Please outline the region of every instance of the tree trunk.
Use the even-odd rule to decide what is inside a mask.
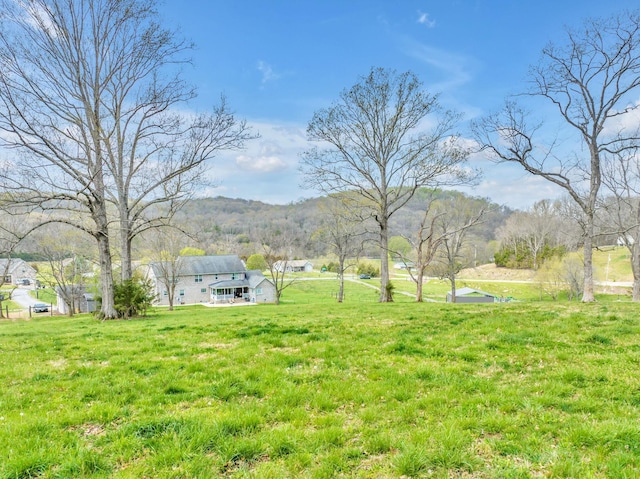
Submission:
[[[595,302],[594,290],[593,267],[593,218],[588,218],[587,230],[584,239],[584,281],[582,302]]]
[[[341,272],[339,274],[339,289],[337,301],[340,303],[344,302],[343,301],[344,295],[344,272],[342,271],[342,267],[339,268],[341,268]]]
[[[122,243],[121,248],[121,279],[123,282],[132,278],[133,272],[132,265],[131,246],[131,242],[129,233],[128,228],[125,232],[125,226],[121,226],[121,239]]]
[[[457,302],[456,297],[456,284],[455,275],[451,275],[449,279],[451,284],[451,301],[452,303],[456,303]]]
[[[631,247],[631,265],[634,281],[633,279],[632,300],[634,302],[640,302],[640,248],[635,242]]]
[[[388,249],[388,230],[386,220],[380,221],[380,249],[381,247],[380,259],[381,263],[380,268],[380,278],[381,282],[379,302],[392,302],[393,300],[388,286],[389,284],[389,263],[388,258],[389,254]]]
[[[416,284],[417,288],[416,297],[416,302],[423,302],[423,283],[424,273],[421,268],[419,264],[417,269]]]
[[[117,313],[114,302],[114,286],[112,268],[112,262],[109,241],[107,234],[103,234],[98,236],[97,240],[99,253],[102,297],[101,314],[102,319],[113,319],[117,318]]]

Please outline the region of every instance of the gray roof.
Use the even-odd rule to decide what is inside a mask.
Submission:
[[[224,274],[245,272],[246,268],[242,260],[236,255],[216,255],[214,256],[187,256],[181,257],[180,272],[179,276],[201,275]],[[153,268],[156,277],[161,277],[162,273],[157,268],[158,263],[151,263],[151,268]]]
[[[250,270],[245,272],[245,279],[239,280],[225,280],[219,281],[209,284],[209,287],[214,288],[227,288],[248,287],[254,289],[264,281],[270,281],[266,278],[265,278],[262,272],[258,270]]]
[[[243,279],[244,280],[227,280],[219,281],[209,284],[209,287],[214,288],[235,288],[244,287],[249,285],[247,281]]]
[[[489,297],[496,297],[495,295],[479,290],[467,287],[463,287],[456,290],[456,296],[464,296],[468,295],[477,294]],[[447,294],[451,294],[450,292]]]
[[[5,272],[12,274],[17,268],[21,266],[25,266],[29,268],[29,270],[34,270],[31,266],[23,260],[19,258],[2,258],[0,261],[0,272],[4,273]]]
[[[265,281],[271,281],[264,277],[262,272],[258,270],[248,270],[246,273],[247,278],[250,287],[254,289],[260,284]]]

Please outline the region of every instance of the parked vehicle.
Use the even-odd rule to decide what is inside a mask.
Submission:
[[[48,312],[49,310],[49,305],[44,303],[36,303],[33,307],[33,311],[36,313],[44,312]]]
[[[371,276],[368,274],[360,274],[359,277],[361,279],[371,279]]]

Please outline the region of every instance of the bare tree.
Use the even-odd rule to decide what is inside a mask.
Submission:
[[[262,246],[263,254],[270,277],[275,287],[276,298],[275,299],[275,304],[279,304],[284,290],[290,286],[295,282],[295,278],[290,279],[286,279],[289,264],[292,259],[293,244],[296,236],[289,230],[285,224],[280,224],[272,224],[270,229],[261,231],[259,237],[259,242]]]
[[[202,186],[207,161],[220,151],[241,148],[246,140],[252,138],[244,122],[238,122],[228,108],[224,99],[212,115],[200,115],[194,119],[188,119],[178,114],[166,114],[166,109],[186,99],[178,81],[159,90],[153,69],[145,72],[148,78],[135,78],[135,72],[125,76],[117,88],[129,90],[133,85],[127,85],[127,79],[130,83],[148,81],[153,83],[143,93],[136,96],[135,103],[126,108],[117,102],[107,113],[114,118],[113,130],[107,136],[109,170],[115,182],[115,189],[110,198],[118,209],[121,248],[122,280],[129,279],[132,275],[131,244],[136,237],[147,230],[169,225],[175,213],[193,194],[198,186]],[[168,61],[165,55],[157,59],[156,69]],[[130,54],[125,47],[121,54],[124,59]],[[138,65],[129,65],[137,70]]]
[[[455,202],[450,199],[440,201],[438,207],[439,211],[435,214],[436,218],[435,223],[437,230],[437,234],[441,239],[441,245],[436,256],[433,268],[437,275],[450,281],[452,302],[456,302],[456,277],[461,270],[470,264],[470,255],[466,253],[467,241],[473,228],[480,224],[488,211],[486,202],[472,198],[462,200],[458,198]]]
[[[154,0],[32,0],[28,2],[0,0],[4,22],[0,37],[0,128],[2,145],[15,153],[0,172],[0,186],[26,211],[47,212],[47,220],[69,224],[90,234],[98,244],[100,257],[103,318],[115,318],[111,231],[116,224],[120,241],[123,280],[131,277],[131,240],[146,229],[165,224],[201,178],[204,162],[221,149],[240,147],[248,137],[245,124],[236,121],[224,102],[211,114],[187,118],[174,112],[175,107],[193,98],[195,92],[181,80],[179,70],[191,45],[159,25]],[[117,216],[111,217],[110,203],[116,206]]]
[[[380,302],[392,301],[389,287],[388,239],[390,218],[411,199],[418,188],[450,180],[457,181],[468,172],[462,168],[467,156],[466,151],[459,146],[453,130],[460,116],[450,111],[442,111],[437,97],[422,90],[421,81],[411,72],[399,74],[392,70],[374,68],[354,86],[342,92],[339,102],[329,108],[317,111],[308,125],[307,133],[310,141],[321,142],[321,146],[310,149],[302,155],[302,169],[308,185],[327,193],[351,191],[357,199],[354,209],[363,219],[372,218],[377,225],[381,260],[381,277]],[[432,120],[430,129],[426,127],[427,119]]]
[[[474,124],[475,137],[494,160],[518,163],[529,173],[540,176],[564,189],[580,208],[583,214],[584,277],[583,302],[594,302],[594,289],[592,251],[595,233],[594,221],[602,178],[602,156],[607,153],[618,154],[626,150],[637,148],[640,137],[637,123],[623,124],[632,118],[631,113],[640,107],[633,95],[640,86],[640,13],[627,12],[607,19],[586,21],[581,30],[567,30],[567,43],[561,47],[551,44],[543,49],[541,62],[531,69],[531,94],[550,101],[559,114],[561,119],[577,136],[577,141],[584,145],[587,153],[583,159],[577,151],[575,156],[560,152],[557,144],[543,149],[535,137],[541,125],[532,125],[527,122],[528,113],[512,102],[507,103],[502,113],[488,117]]]
[[[640,164],[637,152],[629,152],[608,156],[603,167],[603,182],[610,194],[610,198],[604,202],[602,223],[606,231],[614,232],[619,242],[629,250],[631,267],[633,277],[632,300],[636,302],[640,301]]]
[[[170,312],[174,309],[176,287],[184,270],[184,262],[183,258],[188,255],[180,255],[184,248],[185,241],[189,238],[188,234],[181,230],[167,227],[168,228],[156,228],[144,234],[145,241],[149,248],[147,252],[151,261],[149,267],[153,269],[155,276],[166,292]]]
[[[445,238],[446,233],[437,223],[446,212],[435,207],[437,200],[435,196],[436,191],[430,191],[427,196],[420,223],[414,231],[410,225],[403,229],[412,233],[402,236],[408,241],[412,248],[410,256],[399,251],[393,251],[393,253],[399,256],[404,264],[411,280],[415,282],[417,287],[416,292],[416,302],[423,302],[423,290],[424,278],[429,267],[436,256],[436,254]]]
[[[327,198],[327,203],[319,207],[325,213],[323,225],[316,235],[322,242],[328,245],[337,258],[339,287],[337,301],[341,303],[344,299],[344,275],[347,270],[356,266],[363,247],[362,236],[366,233],[361,223],[350,215],[350,211],[345,205],[343,195],[332,195]]]
[[[22,247],[26,238],[34,231],[36,223],[29,218],[24,217],[13,205],[13,202],[5,196],[0,196],[0,257],[5,259],[1,260],[0,273],[0,288],[11,287],[7,300],[18,286],[9,282],[11,270],[15,266],[15,262],[12,262],[19,247]],[[0,318],[3,318],[2,303],[4,299],[4,294],[0,294]],[[11,278],[14,282],[16,278]]]
[[[32,234],[38,245],[38,255],[45,266],[39,269],[38,276],[40,283],[49,285],[54,289],[65,304],[69,316],[73,316],[80,308],[80,303],[86,290],[84,271],[85,258],[91,256],[91,249],[90,238],[80,230],[61,224],[49,224],[38,229]]]
[[[552,202],[543,200],[535,203],[528,211],[516,211],[509,217],[504,225],[497,230],[497,234],[500,239],[504,249],[509,252],[513,251],[516,267],[525,267],[537,270],[544,259],[545,252],[561,244],[562,221]]]

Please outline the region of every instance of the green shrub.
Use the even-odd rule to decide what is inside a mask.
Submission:
[[[370,275],[373,279],[373,277],[378,277],[380,274],[379,268],[374,264],[372,263],[364,263],[364,262],[358,264],[357,275],[364,274]]]
[[[246,262],[246,266],[248,270],[254,270],[265,271],[268,266],[266,260],[262,254],[253,254],[249,256]]]
[[[128,279],[114,286],[114,296],[115,308],[120,318],[129,318],[139,316],[145,316],[147,310],[151,305],[154,299],[153,288],[150,281],[146,280]]]

